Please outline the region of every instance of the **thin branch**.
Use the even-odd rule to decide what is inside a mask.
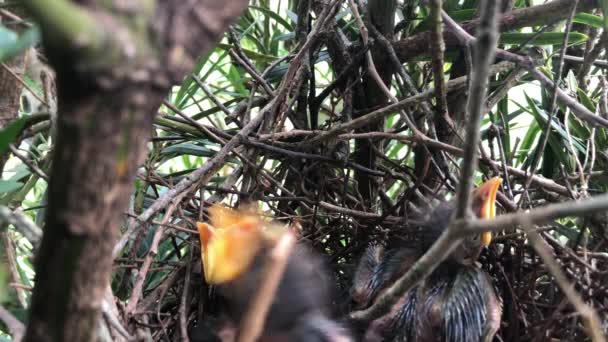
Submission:
[[[12,210],[5,206],[0,206],[0,222],[3,221],[13,225],[17,231],[23,235],[34,247],[37,247],[42,237],[42,229],[33,222],[30,217],[26,215],[18,209]]]
[[[279,240],[268,257],[263,277],[258,290],[243,318],[242,324],[239,330],[238,342],[255,342],[261,336],[265,320],[273,301],[276,292],[278,288],[289,258],[296,242],[295,236],[287,231]],[[289,305],[287,302],[283,304]]]
[[[0,305],[0,319],[7,327],[12,337],[14,342],[20,342],[23,337],[25,332],[25,328],[24,324],[13,316],[4,306]]]
[[[471,202],[470,194],[473,187],[473,180],[477,165],[477,151],[480,134],[481,119],[484,113],[488,81],[490,73],[490,64],[494,58],[498,35],[496,19],[498,11],[498,5],[496,1],[487,1],[482,3],[479,31],[473,49],[473,55],[474,67],[468,92],[467,111],[469,115],[466,128],[466,133],[460,183],[458,188],[455,218],[467,218]]]
[[[263,121],[267,115],[275,112],[287,94],[291,80],[299,68],[302,57],[319,37],[318,32],[330,22],[329,18],[333,18],[333,15],[339,6],[340,1],[333,1],[330,5],[326,7],[317,20],[316,24],[308,35],[305,43],[293,59],[285,76],[284,80],[278,90],[275,92],[276,96],[265,106],[261,109],[259,114],[248,122],[241,130],[222,147],[218,153],[199,168],[191,173],[173,188],[166,192],[160,197],[141,214],[132,226],[130,226],[117,244],[115,250],[119,250],[123,248],[126,243],[131,237],[141,226],[141,222],[147,222],[156,214],[168,205],[175,198],[195,184],[199,186],[206,184],[217,171],[219,171],[232,151],[237,147],[242,144],[244,138],[252,133]]]
[[[377,119],[391,114],[400,109],[405,107],[414,105],[431,97],[435,94],[435,89],[429,89],[420,93],[384,107],[345,123],[338,125],[327,131],[324,131],[316,136],[303,142],[301,145],[311,146],[315,146],[323,142],[334,138],[339,135],[364,126]],[[463,76],[449,81],[446,84],[448,91],[464,88],[467,84],[467,77]],[[502,62],[494,65],[490,68],[492,73],[496,73],[511,69],[514,65],[509,62]],[[420,135],[424,135],[422,132]]]
[[[499,231],[504,229],[518,226],[528,222],[535,224],[543,224],[562,217],[570,217],[585,216],[608,210],[608,193],[603,195],[595,196],[578,201],[570,201],[549,205],[531,210],[527,212],[518,212],[506,214],[498,216],[493,219],[477,219],[469,222],[469,225],[464,229],[467,234],[478,234],[485,231]]]
[[[498,11],[496,3],[492,1],[483,2],[481,25],[475,50],[476,69],[473,74],[469,94],[476,94],[480,96],[470,96],[468,106],[471,117],[467,130],[466,145],[464,157],[465,166],[463,167],[462,178],[460,185],[459,204],[457,217],[464,218],[465,225],[469,216],[465,215],[469,209],[469,193],[472,186],[472,177],[477,163],[476,153],[482,109],[484,108],[487,80],[490,70],[490,65],[497,40],[497,30],[495,20]],[[427,252],[402,276],[381,295],[377,299],[374,304],[365,310],[351,313],[350,317],[356,321],[368,321],[379,317],[386,313],[403,295],[423,279],[432,273],[435,268],[457,247],[462,240],[459,232],[462,226],[461,220],[456,220],[440,236]],[[463,206],[462,201],[468,205]],[[473,165],[466,165],[467,162]]]
[[[26,156],[22,155],[18,149],[13,145],[15,144],[9,144],[9,147],[14,156],[18,158],[20,160],[35,174],[47,182],[49,181],[49,178],[44,171],[43,171],[36,165],[35,165],[33,161],[28,159]]]
[[[568,45],[568,38],[571,30],[573,17],[574,17],[578,3],[578,0],[574,0],[570,12],[566,25],[562,46],[558,63],[558,67],[554,77],[554,87],[548,112],[548,117],[541,144],[537,148],[533,156],[532,162],[529,169],[530,173],[524,184],[524,194],[520,200],[520,206],[525,199],[529,199],[528,190],[531,182],[531,178],[535,173],[542,154],[543,154],[548,142],[552,129],[552,124],[556,113],[558,109],[556,105],[558,96],[559,84],[563,70],[564,64],[564,58]]]
[[[531,222],[522,225],[526,231],[529,239],[537,253],[547,267],[554,278],[556,283],[567,298],[583,318],[583,321],[586,328],[586,332],[591,338],[592,342],[605,342],[606,339],[602,331],[602,323],[598,316],[596,311],[589,305],[584,302],[584,301],[574,288],[574,285],[570,283],[561,268],[552,255],[547,245],[546,241],[542,239],[538,232],[534,230]]]
[[[443,40],[443,24],[441,15],[443,4],[443,0],[432,0],[430,3],[430,13],[429,18],[432,23],[432,30],[431,51],[432,61],[431,61],[434,80],[436,104],[436,120],[443,120],[443,126],[450,122],[448,113],[447,94],[444,75],[444,58],[445,44]],[[451,129],[449,123],[447,129]]]

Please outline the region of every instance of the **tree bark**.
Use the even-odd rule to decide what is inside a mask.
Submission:
[[[49,188],[49,202],[44,233],[36,261],[36,283],[25,341],[92,341],[96,335],[96,327],[103,298],[111,276],[112,255],[121,215],[127,205],[130,190],[137,168],[144,156],[144,148],[149,138],[155,113],[173,83],[178,82],[191,67],[196,57],[209,51],[229,24],[240,14],[248,2],[244,0],[226,2],[211,0],[176,2],[164,0],[139,2],[110,1],[102,2],[85,0],[74,2],[59,0],[48,2],[40,0],[23,0],[25,4],[41,27],[50,62],[57,72],[59,105],[58,134]]]
[[[499,21],[499,30],[503,32],[523,27],[534,26],[546,24],[549,18],[555,20],[566,19],[569,14],[573,0],[555,0],[544,4],[525,8],[517,9],[502,15]],[[430,47],[428,43],[432,35],[431,31],[426,31],[400,40],[394,43],[394,48],[397,55],[402,62],[407,62],[421,55],[430,53]],[[455,35],[447,29],[444,33],[444,39],[446,46],[446,50],[458,49],[460,45]],[[599,6],[599,2],[595,0],[582,0],[577,7],[577,12],[585,11]],[[462,25],[462,27],[469,33],[474,34],[480,20],[476,19]]]
[[[370,0],[367,4],[367,10],[372,23],[381,34],[392,42],[396,1],[392,0]],[[366,109],[382,106],[388,104],[388,98],[372,76],[365,72],[361,89],[362,96],[355,96],[354,101],[355,112],[363,115]],[[373,170],[376,166],[377,151],[382,152],[383,148],[382,141],[375,142],[359,139],[355,143],[354,158],[357,163]],[[375,66],[380,77],[390,90],[394,68],[384,48],[379,43],[372,46],[371,51]],[[367,207],[373,207],[378,197],[378,187],[373,177],[364,172],[356,171],[355,175],[358,185],[358,189]],[[384,131],[384,120],[382,119],[374,122],[362,129],[357,130],[358,134],[373,131]],[[352,117],[357,118],[357,114]]]

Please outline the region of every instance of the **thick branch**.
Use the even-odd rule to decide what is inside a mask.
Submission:
[[[545,24],[548,20],[552,21],[567,18],[573,0],[556,0],[544,4],[526,8],[517,9],[502,15],[498,25],[501,32],[512,30],[518,28]],[[403,62],[408,61],[420,55],[429,53],[430,46],[429,42],[432,37],[431,31],[426,31],[404,39],[394,43],[395,50],[399,58]],[[446,48],[450,49],[458,46],[458,38],[451,31],[445,31],[444,36]],[[597,1],[591,0],[581,1],[578,7],[577,11],[581,12],[598,6]],[[470,33],[474,32],[479,25],[479,19],[475,19],[463,25],[463,28]]]

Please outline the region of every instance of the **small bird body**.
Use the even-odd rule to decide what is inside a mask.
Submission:
[[[487,273],[474,264],[484,246],[491,242],[491,234],[485,233],[479,236],[466,240],[420,284],[406,293],[392,308],[388,314],[370,323],[363,340],[368,342],[389,341],[428,342],[434,341],[457,342],[490,342],[499,328],[502,310],[500,300]],[[418,239],[414,241],[396,241],[385,246],[374,244],[367,248],[358,266],[351,292],[351,296],[359,309],[371,305],[376,298],[398,278],[410,269],[449,225],[455,206],[455,202],[443,202],[432,210],[426,221],[417,232]],[[476,189],[473,195],[473,211],[479,218],[493,218],[495,214],[494,203],[501,179],[495,178]]]
[[[217,292],[225,304],[225,312],[235,326],[240,326],[251,304],[258,293],[265,279],[268,256],[286,229],[277,224],[266,221],[253,209],[234,210],[221,206],[210,207],[210,223],[197,223],[202,247],[201,255],[206,282],[216,286]],[[273,342],[292,341],[331,342],[350,341],[349,335],[341,326],[329,318],[330,304],[330,281],[321,259],[302,244],[297,244],[287,259],[287,263],[269,309],[259,341]]]

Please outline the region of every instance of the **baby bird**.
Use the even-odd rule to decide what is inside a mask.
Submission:
[[[233,324],[238,327],[264,280],[266,261],[269,253],[287,230],[276,223],[266,221],[253,207],[235,210],[219,205],[214,205],[209,210],[210,223],[197,223],[201,244],[201,256],[205,280],[208,284],[216,286],[217,292],[226,304],[225,313]],[[351,341],[349,334],[343,327],[329,318],[331,300],[330,281],[321,259],[302,244],[297,244],[289,257],[286,266],[265,321],[262,334],[258,341],[289,341],[334,342]],[[206,336],[206,341],[214,341],[213,332],[205,331],[197,336]]]
[[[363,341],[408,341],[419,342],[434,341],[457,342],[491,341],[499,327],[502,309],[500,300],[487,273],[474,265],[482,249],[490,244],[492,237],[491,232],[486,232],[478,236],[466,239],[428,278],[403,296],[387,315],[371,322],[365,333]],[[351,297],[359,309],[367,307],[387,288],[410,268],[415,262],[433,243],[449,225],[457,204],[452,201],[442,203],[433,209],[425,222],[417,232],[418,241],[396,241],[384,246],[377,244],[370,245],[364,253],[358,266],[351,291]],[[496,195],[501,183],[501,178],[493,178],[476,189],[473,194],[473,212],[480,218],[489,219],[495,217],[495,203]]]

